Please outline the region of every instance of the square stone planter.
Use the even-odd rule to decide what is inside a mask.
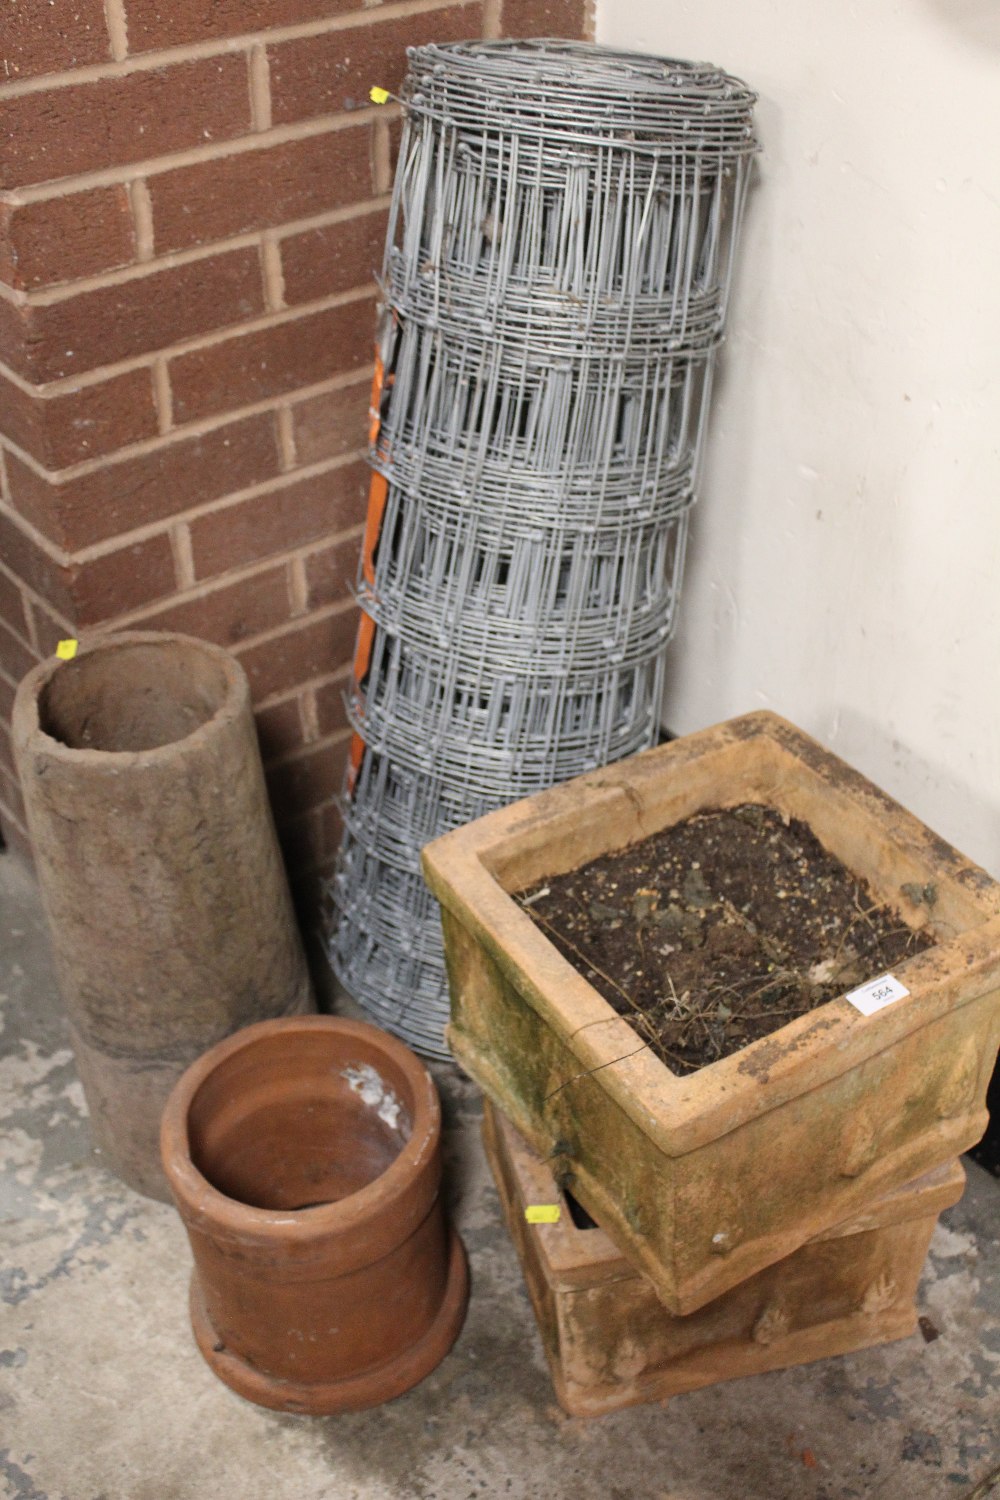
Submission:
[[[650,1282],[634,1270],[600,1228],[578,1229],[549,1169],[487,1101],[483,1134],[508,1226],[519,1255],[560,1405],[572,1415],[589,1416],[644,1402],[657,1401],[710,1384],[842,1354],[909,1335],[916,1329],[915,1293],[938,1213],[960,1199],[965,1175],[957,1161],[876,1200],[865,1212],[825,1233],[688,1317],[674,1317],[661,1305]],[[528,1224],[524,1214],[529,1205],[556,1203],[562,1210],[557,1224]]]
[[[1000,1039],[1000,886],[852,769],[772,713],[749,715],[623,761],[491,814],[433,842],[424,851],[424,874],[441,905],[452,998],[452,1052],[636,1266],[649,1276],[670,1312],[689,1314],[892,1190],[953,1159],[978,1139],[986,1124],[985,1093]],[[661,830],[702,809],[757,801],[808,823],[822,843],[913,927],[930,926],[938,941],[895,970],[910,994],[867,1017],[841,997],[688,1077],[677,1077],[640,1044],[634,1031],[557,951],[509,894]],[[933,904],[917,897],[933,887]]]

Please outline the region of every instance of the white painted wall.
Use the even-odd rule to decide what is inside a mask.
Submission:
[[[664,723],[681,733],[761,705],[780,711],[852,762],[993,873],[1000,874],[1000,5],[994,0],[597,0],[600,42],[718,63],[756,87],[762,152],[749,205],[727,343],[723,351],[677,636],[671,650]]]

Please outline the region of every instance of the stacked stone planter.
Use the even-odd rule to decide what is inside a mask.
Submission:
[[[658,1401],[718,1382],[839,1355],[913,1334],[917,1325],[915,1302],[918,1282],[938,1214],[959,1200],[966,1176],[956,1161],[875,1200],[867,1210],[807,1242],[794,1255],[760,1272],[687,1317],[673,1316],[661,1304],[650,1281],[635,1269],[598,1225],[581,1214],[555,1181],[550,1168],[487,1101],[483,1137],[508,1228],[517,1249],[560,1405],[573,1415],[589,1416],[649,1401]],[[531,1223],[528,1216],[540,1204],[559,1210],[555,1223]]]
[[[903,1193],[901,1220],[927,1219],[926,1173],[947,1169],[983,1133],[985,1095],[1000,1037],[1000,886],[850,768],[774,714],[754,714],[657,749],[490,815],[435,842],[423,852],[426,877],[441,902],[452,999],[449,1039],[455,1055],[532,1150],[608,1235],[622,1261],[688,1334],[713,1308],[742,1307],[735,1339],[761,1343],[777,1313],[758,1325],[766,1307],[744,1301],[750,1283],[763,1276],[789,1319],[788,1287],[815,1258],[814,1244],[888,1226],[886,1196]],[[839,998],[690,1076],[678,1077],[637,1042],[636,1033],[558,952],[510,895],[712,807],[760,802],[809,824],[820,841],[911,926],[930,928],[936,943],[897,966],[904,995],[872,1015]],[[916,1262],[898,1263],[884,1245],[860,1284],[849,1286],[826,1334],[801,1330],[801,1358],[842,1351],[909,1326]],[[709,1380],[768,1366],[751,1350],[747,1359],[707,1354],[694,1363]],[[672,1373],[650,1386],[662,1393],[704,1382],[682,1374],[667,1351]],[[855,1323],[866,1301],[889,1321]],[[594,1401],[617,1404],[603,1377]],[[527,1273],[537,1288],[547,1282],[537,1265]],[[538,1301],[551,1308],[552,1287]]]

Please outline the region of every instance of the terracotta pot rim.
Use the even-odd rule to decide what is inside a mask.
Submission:
[[[26,747],[35,740],[47,755],[77,767],[117,771],[126,762],[132,767],[156,764],[196,748],[223,723],[235,719],[249,698],[249,688],[243,668],[225,649],[212,642],[178,632],[162,631],[122,631],[80,642],[76,655],[68,662],[54,656],[45,659],[24,676],[17,690],[12,719],[12,733],[16,741]],[[48,733],[42,726],[39,714],[39,703],[44,690],[58,672],[88,657],[108,654],[138,646],[164,646],[175,643],[210,658],[220,669],[225,681],[224,697],[210,717],[187,733],[163,745],[141,750],[109,750],[70,746]]]
[[[164,1109],[161,1126],[161,1152],[168,1183],[189,1224],[215,1236],[245,1238],[248,1232],[259,1239],[304,1245],[354,1226],[377,1204],[381,1210],[410,1191],[419,1168],[434,1149],[440,1135],[440,1106],[433,1080],[421,1061],[400,1041],[370,1023],[331,1016],[308,1015],[278,1018],[253,1024],[225,1039],[192,1063],[175,1085]],[[263,1039],[305,1032],[319,1032],[362,1040],[380,1050],[405,1074],[413,1089],[414,1107],[410,1137],[387,1169],[366,1186],[330,1204],[300,1210],[259,1208],[224,1194],[205,1177],[191,1159],[187,1120],[194,1096],[216,1067]]]

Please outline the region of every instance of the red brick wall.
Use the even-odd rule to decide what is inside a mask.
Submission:
[[[370,106],[370,85],[399,86],[408,44],[476,35],[586,34],[586,0],[51,0],[6,0],[0,36],[0,533],[0,823],[10,843],[28,847],[8,734],[15,682],[62,637],[127,625],[184,630],[232,647],[250,675],[273,802],[293,875],[303,880],[329,863],[339,832],[330,800],[338,789],[347,734],[341,701],[356,625],[351,593],[367,485],[363,451],[373,325],[374,285],[391,185],[394,106]]]

